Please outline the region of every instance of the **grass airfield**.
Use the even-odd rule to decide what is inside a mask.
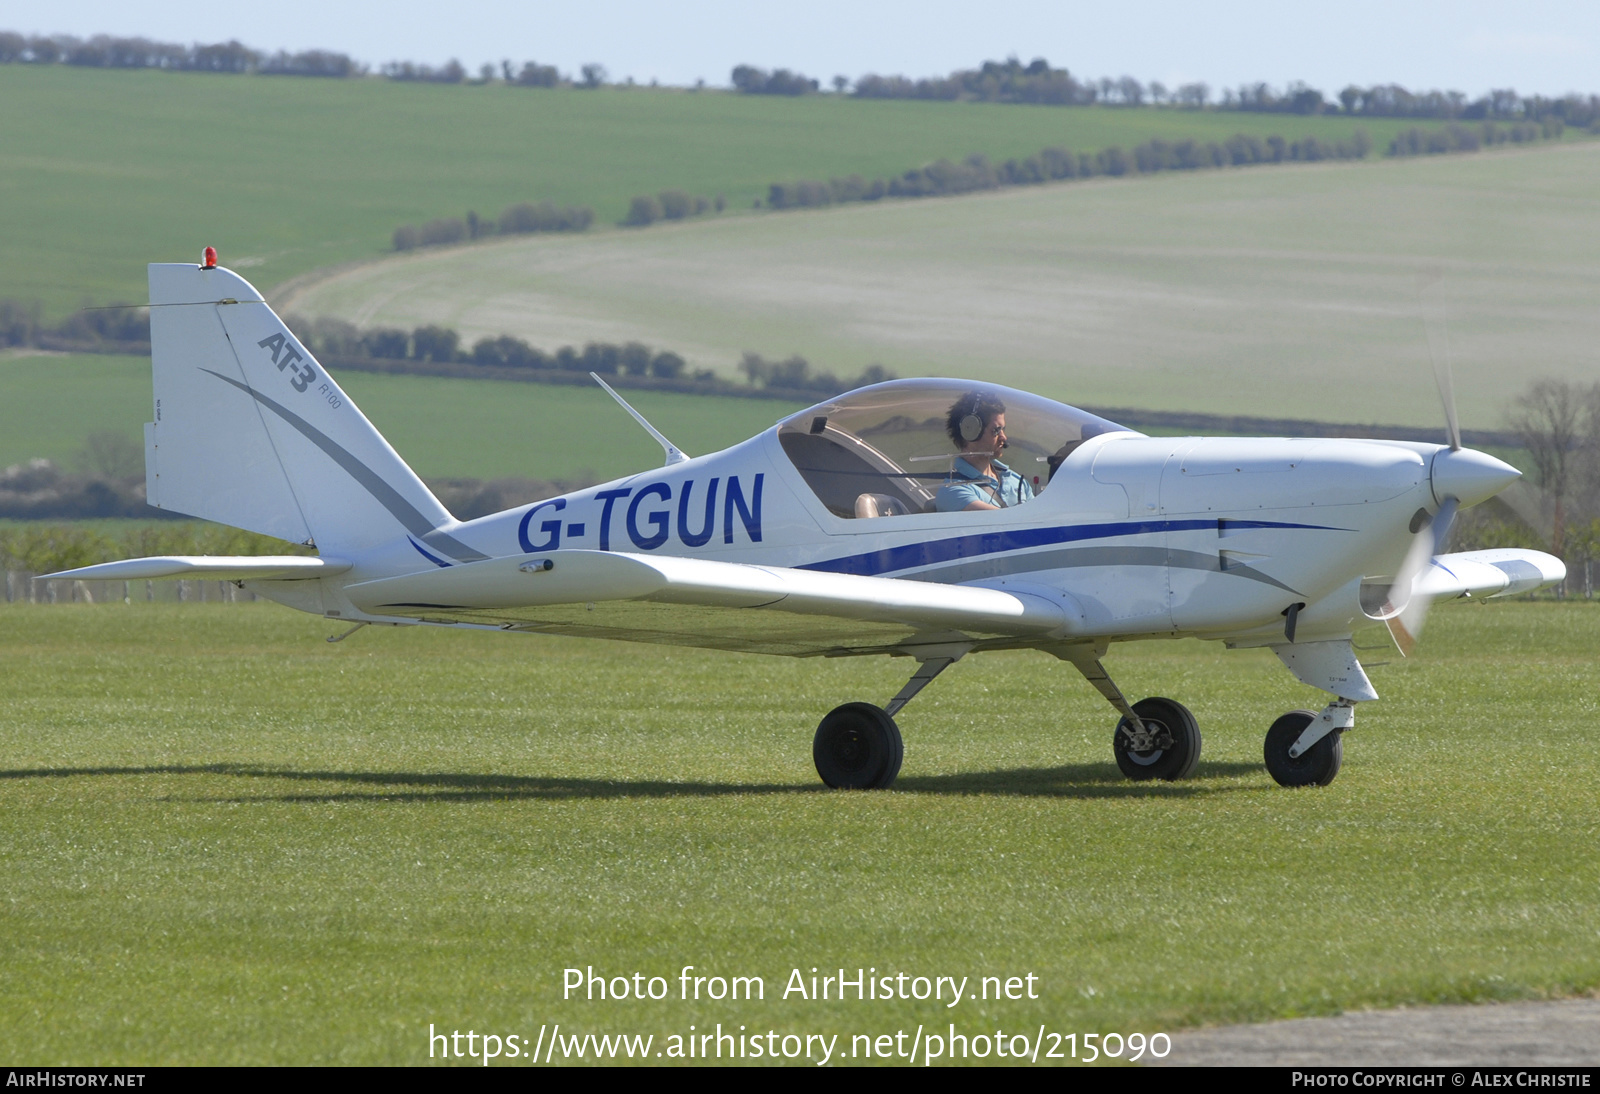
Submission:
[[[451,324],[470,338],[509,331],[547,348],[593,340],[664,345],[731,376],[745,349],[773,357],[797,353],[844,376],[876,361],[903,375],[959,375],[1009,384],[1077,404],[1437,427],[1441,421],[1418,294],[1418,277],[1440,276],[1427,305],[1445,318],[1461,419],[1469,428],[1504,429],[1504,407],[1535,377],[1592,380],[1600,327],[1590,288],[1600,276],[1600,140],[1537,148],[1412,159],[1249,168],[1048,185],[971,195],[708,221],[576,238],[531,238],[390,258],[300,283],[273,302],[284,313],[336,315],[365,325]]]
[[[1125,1033],[1413,1004],[1570,995],[1600,987],[1599,757],[1584,739],[1596,716],[1594,657],[1600,612],[1592,603],[1440,606],[1416,659],[1368,650],[1383,701],[1362,709],[1338,781],[1322,791],[1282,791],[1261,769],[1261,735],[1279,712],[1318,701],[1264,651],[1229,653],[1190,642],[1119,647],[1107,665],[1130,694],[1170,694],[1194,707],[1206,738],[1196,779],[1157,787],[1123,782],[1110,759],[1111,712],[1069,667],[1039,655],[988,655],[958,664],[902,714],[908,757],[895,791],[827,793],[810,769],[810,732],[825,709],[848,699],[882,700],[904,681],[900,661],[800,661],[477,633],[369,629],[330,647],[329,623],[264,604],[0,607],[0,796],[0,1053],[24,1063],[422,1063],[428,1024],[534,1037],[545,1022],[576,1032],[666,1034],[719,1023],[792,1032],[889,1033],[919,1025]],[[981,976],[1037,974],[1039,1000],[961,1004],[781,1001],[791,967]],[[765,1002],[562,1002],[560,970],[571,965],[673,978],[680,966],[766,978]]]

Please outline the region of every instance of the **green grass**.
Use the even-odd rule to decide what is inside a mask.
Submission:
[[[1282,791],[1261,770],[1260,736],[1279,711],[1318,702],[1263,651],[1229,654],[1190,643],[1119,647],[1108,664],[1128,692],[1176,695],[1197,711],[1206,749],[1194,781],[1154,786],[1124,783],[1110,761],[1110,712],[1068,666],[1036,654],[988,655],[957,665],[904,712],[905,773],[891,793],[826,793],[810,771],[809,735],[822,711],[847,698],[884,699],[903,681],[903,665],[885,660],[803,662],[477,633],[369,629],[330,647],[328,623],[267,606],[0,607],[0,877],[0,1055],[22,1063],[423,1063],[428,1025],[535,1036],[544,1022],[586,1032],[681,1034],[689,1025],[850,1034],[933,1028],[1135,1032],[1387,1006],[1570,995],[1600,987],[1600,871],[1593,654],[1600,628],[1592,603],[1441,607],[1416,658],[1374,670],[1384,701],[1362,708],[1339,779],[1325,790]],[[806,1003],[777,999],[792,967],[963,976],[1036,974],[1040,999],[1002,1003]],[[673,977],[687,963],[704,973],[763,975],[764,1003],[562,1001],[564,967]]]
[[[52,316],[81,304],[144,300],[146,262],[195,260],[206,243],[267,289],[311,269],[382,254],[396,226],[474,210],[492,216],[513,202],[544,199],[591,205],[606,225],[623,217],[631,196],[671,188],[727,197],[733,209],[747,209],[772,181],[846,174],[891,175],[942,157],[1028,155],[1049,144],[1088,150],[1160,137],[1224,138],[1236,132],[1336,138],[1353,132],[1353,120],[1112,109],[748,97],[712,92],[534,90],[496,86],[423,86],[364,80],[273,79],[5,65],[0,68],[0,206],[8,211],[0,264],[0,297],[41,298]],[[1406,122],[1362,122],[1380,148]]]
[[[1020,188],[975,195],[730,219],[579,238],[529,238],[396,258],[303,283],[282,302],[286,311],[335,315],[374,325],[449,324],[469,338],[509,331],[547,348],[594,339],[671,346],[694,363],[733,376],[742,350],[780,357],[795,352],[841,375],[878,361],[901,375],[957,375],[993,380],[1079,404],[1439,427],[1442,421],[1418,294],[1418,277],[1443,276],[1434,297],[1444,318],[1462,421],[1470,428],[1504,429],[1506,405],[1533,379],[1545,376],[1592,382],[1600,319],[1589,292],[1600,274],[1600,141],[1550,147],[1409,160],[1254,168]]]
[[[408,462],[422,477],[524,478],[550,480],[585,478],[600,481],[661,464],[662,450],[598,387],[341,372],[338,381]],[[110,430],[143,443],[142,424],[151,418],[150,363],[144,358],[83,355],[0,357],[0,467],[40,456],[73,467],[91,433]],[[625,397],[677,444],[696,455],[731,445],[766,428],[801,405],[785,401],[629,391]]]

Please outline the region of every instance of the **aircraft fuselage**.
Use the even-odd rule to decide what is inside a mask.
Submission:
[[[1444,446],[1344,439],[1154,438],[1119,432],[1092,438],[1072,452],[1034,499],[1010,509],[847,519],[832,512],[812,493],[770,430],[732,448],[456,525],[449,538],[492,558],[576,549],[629,552],[955,584],[1052,587],[1069,593],[1083,609],[1074,635],[1120,638],[1166,635],[1249,639],[1253,632],[1277,633],[1289,605],[1300,605],[1305,635],[1345,633],[1362,620],[1355,586],[1395,572],[1412,538],[1418,513],[1437,509],[1429,468]],[[428,567],[461,564],[440,546],[410,537],[357,558],[343,585]]]

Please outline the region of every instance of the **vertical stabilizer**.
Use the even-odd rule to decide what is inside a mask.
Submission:
[[[355,552],[409,534],[458,560],[481,557],[448,535],[453,518],[248,283],[230,270],[183,264],[151,264],[149,270],[155,420],[146,427],[148,501],[152,505],[299,542],[313,539],[324,552]]]

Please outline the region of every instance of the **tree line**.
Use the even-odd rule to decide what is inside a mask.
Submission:
[[[661,191],[654,195],[639,195],[631,200],[628,214],[621,222],[622,226],[642,227],[661,220],[678,220],[706,214],[711,211],[724,212],[727,202],[721,193],[712,198],[691,195],[683,190],[671,189]]]
[[[588,205],[559,207],[551,201],[536,203],[521,203],[505,208],[497,219],[486,219],[471,211],[461,218],[437,218],[419,225],[404,225],[394,231],[391,241],[394,251],[408,251],[420,247],[458,244],[491,236],[551,232],[581,232],[593,225],[594,213]],[[632,198],[627,215],[618,223],[622,226],[641,227],[664,220],[679,220],[726,210],[725,196],[705,197],[674,188]]]
[[[1398,84],[1376,85],[1365,88],[1353,84],[1340,91],[1335,99],[1328,99],[1321,91],[1296,82],[1280,90],[1260,82],[1224,92],[1217,109],[1250,112],[1341,115],[1363,117],[1392,117],[1458,121],[1486,121],[1550,123],[1600,130],[1600,96],[1573,94],[1560,97],[1521,96],[1512,89],[1496,89],[1475,100],[1458,91],[1411,91]]]
[[[506,207],[495,219],[482,218],[473,210],[461,218],[437,218],[420,225],[403,225],[394,231],[391,242],[395,251],[408,251],[422,246],[449,245],[491,236],[549,232],[582,232],[592,224],[594,217],[593,209],[584,205],[559,207],[552,202],[520,203]]]
[[[753,387],[791,392],[812,392],[827,396],[897,378],[896,374],[877,364],[868,365],[858,376],[841,380],[833,372],[815,371],[804,357],[793,355],[783,360],[770,360],[755,352],[746,351],[737,366]]]
[[[638,341],[621,344],[590,342],[580,349],[569,345],[548,353],[510,335],[483,338],[466,348],[456,330],[436,325],[420,326],[409,331],[398,328],[362,328],[335,318],[308,319],[290,316],[284,320],[306,348],[324,361],[378,360],[477,365],[485,367],[623,375],[673,380],[686,377],[687,362],[675,352],[654,350]],[[714,373],[706,370],[693,374],[695,379],[714,379]]]
[[[146,506],[144,445],[129,435],[110,430],[90,433],[82,449],[63,466],[49,459],[35,458],[0,469],[0,519],[18,520],[124,518],[190,519]],[[40,557],[57,559],[54,569],[91,564],[63,554],[54,532],[44,529],[0,529],[0,561],[5,569],[47,572]],[[136,551],[133,555],[168,553],[161,551]],[[146,534],[159,535],[154,529],[146,529]]]
[[[141,305],[120,305],[80,309],[54,324],[43,323],[41,305],[37,302],[0,297],[0,347],[34,347],[53,350],[99,352],[113,348],[118,352],[148,353],[150,339],[148,309]]]
[[[705,384],[719,383],[715,372],[708,369],[690,370],[683,356],[670,351],[659,351],[638,342],[623,343],[589,342],[581,348],[569,345],[549,353],[511,335],[480,338],[467,349],[456,330],[431,324],[407,331],[399,328],[361,328],[336,318],[309,319],[291,316],[284,320],[306,348],[325,362],[348,362],[362,360],[474,365],[488,368],[612,375],[670,381],[689,380]],[[838,394],[849,389],[896,378],[880,365],[871,365],[856,377],[840,378],[831,372],[814,370],[802,356],[770,361],[755,352],[745,352],[738,367],[751,386],[775,392]]]
[[[1348,85],[1334,97],[1298,81],[1279,88],[1264,82],[1243,84],[1214,98],[1210,85],[1196,81],[1169,88],[1160,81],[1142,82],[1131,76],[1078,79],[1068,69],[1052,67],[1044,57],[1024,64],[1014,56],[1002,61],[986,61],[976,68],[957,70],[946,75],[922,78],[868,73],[853,81],[838,75],[832,81],[835,91],[864,99],[906,99],[1058,105],[1162,106],[1195,109],[1311,115],[1323,114],[1473,121],[1491,120],[1540,122],[1557,117],[1566,125],[1588,128],[1600,125],[1600,96],[1524,97],[1509,89],[1494,90],[1475,100],[1458,91],[1411,91],[1398,84]],[[744,64],[732,70],[734,90],[748,94],[802,95],[820,92],[820,81],[783,68],[770,72]]]
[[[913,79],[902,76],[865,75],[856,80],[850,94],[861,99],[916,99],[950,101],[959,100],[1074,105],[1093,103],[1101,98],[1097,85],[1080,83],[1066,69],[1055,69],[1041,58],[1024,67],[1015,57],[1003,62],[987,61],[978,69],[958,71],[944,77]],[[820,92],[820,80],[781,68],[771,72],[748,65],[739,65],[732,70],[731,83],[736,91],[747,94],[802,95]],[[837,75],[832,82],[835,91],[842,94],[851,88],[851,80]],[[1106,101],[1117,101],[1117,82],[1111,80],[1105,94]],[[1143,98],[1143,85],[1130,80],[1137,101]]]
[[[1142,82],[1131,76],[1079,79],[1039,57],[1025,65],[1015,56],[940,76],[920,78],[869,73],[854,80],[838,75],[830,81],[835,92],[865,99],[910,99],[1062,105],[1160,106],[1254,112],[1420,118],[1455,121],[1560,119],[1565,125],[1600,130],[1600,95],[1520,96],[1512,89],[1497,89],[1475,100],[1458,91],[1412,91],[1398,84],[1348,85],[1334,97],[1298,81],[1279,88],[1264,82],[1243,84],[1214,98],[1209,84],[1194,81],[1171,88],[1159,81]],[[373,69],[342,52],[319,49],[265,53],[236,41],[185,45],[124,36],[29,35],[0,30],[0,63],[343,78],[368,76]],[[458,59],[436,66],[398,59],[379,66],[376,75],[395,81],[453,84],[503,82],[509,86],[599,88],[609,83],[606,66],[591,61],[574,76],[533,61],[481,65],[474,79]],[[743,63],[732,70],[729,81],[737,93],[794,96],[820,93],[821,81],[783,67],[769,71]]]
[[[1542,123],[1557,120],[1564,125],[1590,129],[1600,123],[1600,96],[1573,94],[1560,97],[1521,96],[1511,89],[1494,90],[1476,100],[1470,100],[1461,92],[1428,91],[1412,93],[1396,83],[1363,88],[1351,84],[1339,93],[1337,104],[1323,101],[1316,112],[1377,117],[1395,117],[1469,121],[1520,121]]]
[[[1424,130],[1414,127],[1397,134],[1389,144],[1388,155],[1396,157],[1473,151],[1506,143],[1523,143],[1560,137],[1565,127],[1561,118],[1551,116],[1540,122],[1520,122],[1500,126],[1493,122],[1483,122],[1476,126],[1468,126],[1457,123],[1433,130]]]
[[[283,320],[304,346],[327,364],[359,364],[365,362],[465,366],[457,375],[472,376],[474,367],[584,376],[588,373],[720,387],[736,394],[739,389],[720,380],[712,369],[692,369],[681,355],[633,341],[625,343],[590,342],[581,347],[566,345],[550,353],[512,335],[486,336],[466,346],[456,329],[430,324],[408,329],[388,327],[362,328],[341,319],[288,316]],[[149,310],[144,305],[81,309],[54,326],[41,323],[39,303],[0,298],[0,347],[30,347],[81,352],[149,354],[150,346]],[[814,371],[802,357],[768,362],[758,354],[747,351],[739,366],[751,386],[778,393],[836,393],[895,377],[875,364],[858,376],[841,379],[830,372]]]
[[[68,35],[26,35],[12,31],[0,31],[0,64],[67,65],[78,67],[210,72],[215,73],[350,78],[372,75],[372,68],[339,51],[321,50],[262,52],[234,40],[223,43],[182,45],[139,37],[95,35],[86,39]],[[554,67],[527,60],[517,69],[510,60],[480,66],[475,81],[457,58],[438,66],[402,60],[379,65],[376,75],[395,81],[458,84],[466,82],[488,83],[500,77],[508,86],[597,88],[606,84],[606,67],[597,63],[583,65],[577,78],[562,74]]]
[[[1066,68],[1055,68],[1041,57],[1024,66],[1015,56],[1002,62],[986,61],[976,69],[958,70],[943,77],[912,79],[902,76],[864,75],[855,81],[853,95],[865,99],[891,99],[906,98],[947,101],[1005,102],[1044,105],[1086,105],[1102,101],[1137,105],[1143,101],[1145,88],[1129,76],[1126,82],[1107,80],[1104,92],[1095,81],[1078,81]]]
[[[1061,148],[1047,148],[1030,157],[995,164],[981,154],[972,154],[959,163],[944,159],[893,178],[868,181],[858,175],[824,181],[806,180],[770,184],[767,202],[776,209],[820,206],[848,202],[950,195],[983,190],[1101,176],[1115,177],[1175,170],[1197,170],[1261,164],[1365,158],[1371,148],[1370,138],[1361,130],[1349,138],[1331,142],[1314,136],[1292,141],[1274,135],[1263,139],[1241,134],[1222,142],[1151,140],[1130,150],[1117,146],[1094,153],[1077,153]]]
[[[27,36],[12,31],[0,31],[0,63],[10,63],[127,69],[159,69],[237,74],[307,76],[340,78],[365,75],[368,69],[342,53],[325,50],[266,53],[252,49],[235,40],[224,43],[184,45],[154,41],[146,38],[97,35],[84,39],[69,35]]]
[[[748,65],[741,64],[732,69],[731,84],[736,91],[747,94],[797,96],[818,92],[819,81],[781,68],[770,72]]]

